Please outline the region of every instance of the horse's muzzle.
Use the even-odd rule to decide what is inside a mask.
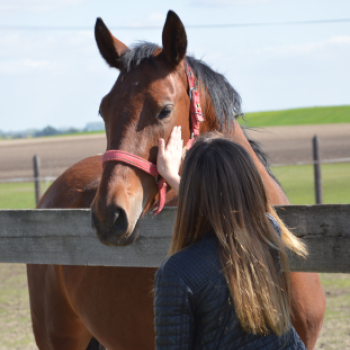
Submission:
[[[91,227],[94,232],[100,241],[102,243],[109,246],[124,246],[132,244],[135,240],[137,235],[134,229],[129,230],[129,225],[127,217],[125,210],[121,208],[116,207],[108,216],[106,222],[101,222],[98,218],[93,208],[91,210]]]

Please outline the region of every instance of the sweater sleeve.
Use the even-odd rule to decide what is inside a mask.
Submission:
[[[155,350],[185,350],[193,349],[194,329],[193,300],[193,294],[191,290],[175,271],[168,267],[165,262],[155,275],[154,321],[155,333]]]

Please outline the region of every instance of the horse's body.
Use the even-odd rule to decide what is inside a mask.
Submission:
[[[110,350],[121,350],[154,349],[153,310],[152,291],[155,268],[128,268],[42,265],[27,265],[31,312],[34,332],[39,349],[85,350],[92,336]],[[181,125],[185,142],[189,137],[189,103],[186,77],[183,70],[183,63],[187,46],[186,34],[181,22],[174,13],[169,13],[163,32],[163,50],[151,45],[140,46],[143,52],[130,50],[122,43],[113,37],[101,20],[96,23],[96,38],[101,54],[111,66],[122,70],[116,84],[102,102],[100,110],[106,124],[107,148],[124,150],[155,162],[157,151],[156,145],[160,137],[167,138],[174,125]],[[121,245],[131,244],[137,237],[136,225],[142,213],[149,209],[157,196],[157,188],[152,177],[128,165],[117,162],[110,162],[101,168],[101,156],[84,159],[69,169],[56,180],[45,194],[37,207],[44,208],[92,208],[92,226],[101,241],[108,244]],[[247,149],[258,168],[272,204],[288,204],[288,200],[278,184],[270,174],[260,151],[254,143],[248,141],[238,123],[232,117],[229,121],[227,115],[239,106],[239,97],[222,76],[210,70],[200,62],[187,57],[198,78],[198,86],[201,93],[201,104],[204,108],[205,120],[201,125],[201,132],[220,129]],[[290,297],[294,314],[292,322],[308,349],[313,349],[322,325],[325,308],[324,296],[318,275],[313,273],[291,273]],[[225,89],[232,103],[222,107],[216,101],[211,89]],[[218,108],[222,108],[224,119],[220,120]],[[169,191],[167,200],[174,199]],[[212,87],[213,82],[224,86]]]
[[[27,265],[33,327],[36,340],[39,349],[59,349],[66,350],[85,349],[93,336],[109,349],[154,349],[153,312],[152,288],[153,284],[153,275],[157,269],[73,266],[39,265]],[[38,208],[89,208],[96,193],[102,172],[100,155],[83,160],[70,168],[56,180],[40,201]]]

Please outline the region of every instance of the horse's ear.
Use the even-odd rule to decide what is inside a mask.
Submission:
[[[121,55],[126,51],[129,50],[127,46],[113,36],[107,27],[104,23],[101,18],[97,18],[95,26],[95,38],[100,52],[102,56],[110,66],[121,70],[123,69],[123,65],[120,59]]]
[[[183,24],[180,19],[175,12],[170,10],[167,15],[166,21],[163,29],[162,36],[163,53],[167,59],[173,66],[177,66],[185,57],[187,48],[187,37],[185,29]]]

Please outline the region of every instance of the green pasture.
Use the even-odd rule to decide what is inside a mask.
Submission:
[[[238,120],[241,125],[252,127],[284,126],[289,125],[306,125],[340,123],[350,123],[350,106],[333,106],[329,107],[320,107],[302,108],[285,110],[250,113],[246,113],[244,117],[246,119],[239,118]]]
[[[313,165],[303,165],[301,166],[290,166],[276,167],[272,168],[272,172],[279,180],[289,199],[292,204],[315,204],[313,169]],[[322,169],[323,191],[324,203],[350,203],[350,188],[349,184],[350,176],[350,163],[341,163],[337,164],[323,164]],[[34,191],[34,183],[0,183],[0,209],[28,209],[35,208]],[[47,189],[50,183],[42,183],[42,193]]]
[[[0,209],[31,209],[35,208],[35,203],[34,182],[18,182],[16,183],[0,183]],[[43,194],[49,186],[51,184],[44,181],[41,185],[41,190]]]
[[[90,135],[101,134],[105,134],[105,130],[99,130],[97,131],[80,131],[72,133],[66,133],[49,136],[43,136],[46,137],[60,137],[73,136]]]
[[[0,338],[1,340],[0,349],[10,349],[33,350],[38,349],[35,345],[34,337],[31,325],[29,305],[29,297],[27,283],[26,268],[24,264],[8,264],[0,263],[0,282],[1,286],[0,291]]]
[[[313,165],[301,165],[299,166],[291,166],[275,167],[271,169],[273,173],[281,183],[283,188],[286,193],[291,204],[315,204],[314,185],[314,174]],[[322,177],[323,199],[325,204],[334,204],[338,203],[345,204],[350,203],[350,188],[349,184],[350,176],[350,163],[340,163],[338,164],[322,164]]]

